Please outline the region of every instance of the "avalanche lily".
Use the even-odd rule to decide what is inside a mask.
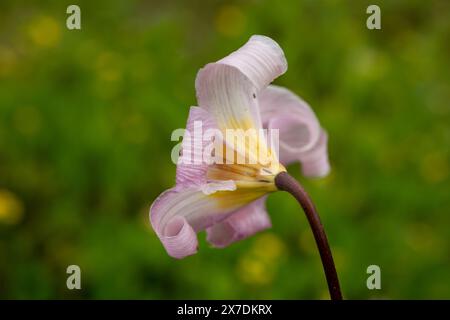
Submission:
[[[286,172],[285,165],[297,161],[301,163],[303,176],[312,177],[325,176],[330,170],[327,152],[327,136],[309,105],[287,89],[269,84],[276,78],[287,71],[287,63],[283,51],[275,41],[266,36],[251,36],[244,46],[217,62],[208,64],[198,72],[195,84],[199,107],[191,107],[186,127],[187,131],[192,130],[195,122],[201,121],[204,128],[213,128],[224,133],[229,129],[240,130],[279,129],[278,155],[266,137],[255,134],[249,136],[249,141],[234,147],[232,157],[243,153],[247,163],[185,163],[181,161],[177,164],[176,185],[163,193],[155,200],[150,209],[150,219],[152,226],[169,255],[175,258],[182,258],[196,253],[198,245],[197,233],[206,229],[208,242],[217,247],[225,247],[234,242],[250,236],[272,226],[265,208],[265,198],[269,193],[279,190],[288,191],[299,201],[306,214],[313,231],[321,255],[332,299],[341,299],[335,267],[324,231],[311,200],[301,186]],[[208,143],[201,141],[193,147],[184,138],[181,153],[203,154]],[[259,161],[258,154],[262,149],[270,161]],[[227,157],[223,154],[219,154],[222,159]]]

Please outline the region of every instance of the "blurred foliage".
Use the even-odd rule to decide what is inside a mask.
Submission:
[[[169,258],[148,223],[148,208],[157,195],[174,184],[175,168],[170,159],[172,129],[184,127],[190,105],[196,105],[194,80],[199,67],[220,58],[242,45],[253,34],[265,34],[278,41],[286,53],[290,70],[275,82],[288,87],[308,101],[329,133],[332,174],[323,180],[308,180],[300,177],[298,164],[289,168],[304,184],[316,202],[329,236],[346,298],[371,299],[450,298],[450,108],[450,1],[376,1],[382,12],[382,30],[366,29],[366,8],[373,1],[265,1],[261,0],[245,1],[75,1],[81,7],[82,30],[69,31],[65,26],[67,6],[74,1],[2,1],[0,5],[0,298],[264,298],[311,299],[328,297],[320,260],[307,222],[293,198],[281,193],[270,195],[268,205],[274,228],[222,250],[209,248],[202,233],[199,254],[180,261]],[[366,268],[373,263],[382,267],[382,291],[366,289]],[[75,263],[82,269],[82,291],[66,289],[66,268]]]

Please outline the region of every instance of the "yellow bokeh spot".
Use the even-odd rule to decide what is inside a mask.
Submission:
[[[382,78],[386,73],[388,69],[389,65],[389,61],[383,53],[364,47],[356,50],[355,55],[351,57],[354,69],[358,77],[363,79],[370,80],[374,80]]]
[[[257,285],[264,285],[268,284],[272,281],[273,277],[273,268],[265,262],[250,256],[247,256],[240,260],[238,267],[238,273],[243,282],[248,284]]]
[[[224,35],[229,37],[233,37],[237,36],[243,32],[245,28],[246,24],[246,18],[245,16],[239,7],[232,5],[226,5],[221,7],[218,12],[215,21],[216,30],[220,33]]]
[[[19,198],[8,190],[0,189],[0,223],[10,224],[14,224],[18,223],[21,219],[23,215],[24,208],[22,203]]]
[[[59,43],[61,36],[61,28],[57,21],[51,17],[44,16],[32,21],[28,28],[28,33],[31,39],[36,45],[44,47],[50,47],[54,46]]]
[[[113,82],[120,80],[122,76],[122,73],[120,67],[120,59],[115,53],[111,52],[102,52],[97,58],[95,66],[99,77],[102,81]]]
[[[285,249],[284,243],[275,235],[271,233],[266,233],[261,235],[257,238],[253,247],[253,251],[255,255],[259,256],[263,259],[271,260],[279,258],[282,254]]]
[[[285,245],[278,237],[270,233],[265,233],[256,238],[252,247],[246,255],[242,257],[238,264],[238,275],[244,283],[257,286],[261,286],[271,284],[278,270],[281,255],[282,255],[285,250]]]
[[[5,76],[11,74],[14,70],[16,66],[18,61],[17,56],[13,50],[5,46],[0,46],[0,76]]]
[[[415,251],[424,254],[431,256],[439,254],[439,250],[443,247],[439,239],[431,226],[427,224],[423,223],[413,223],[406,227],[407,232],[405,238],[406,243]]]
[[[437,183],[442,181],[448,178],[449,170],[449,162],[445,154],[438,152],[434,152],[429,154],[425,155],[421,162],[421,173],[424,179],[429,183]]]

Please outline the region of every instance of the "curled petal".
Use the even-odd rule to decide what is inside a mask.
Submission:
[[[219,128],[223,130],[228,129],[245,129],[258,128],[260,124],[257,101],[254,97],[256,97],[256,88],[249,79],[236,68],[227,65],[216,63],[212,63],[207,65],[199,71],[196,81],[197,98],[199,106],[209,110],[216,120]]]
[[[291,92],[284,88],[276,86],[269,86],[260,93],[259,101],[263,126],[269,129],[278,129],[280,138],[279,147],[279,159],[284,165],[297,161],[302,162],[302,171],[305,176],[315,177],[327,175],[330,168],[328,163],[327,142],[327,137],[326,132],[322,129],[318,120],[314,113],[307,103]]]
[[[206,174],[208,166],[204,158],[204,153],[205,149],[211,142],[203,139],[204,135],[207,130],[217,128],[214,120],[209,113],[205,109],[198,107],[191,107],[186,127],[186,131],[183,139],[181,153],[178,161],[176,175],[176,184],[182,186],[201,185],[206,183]],[[199,130],[202,132],[197,132]]]
[[[150,220],[153,228],[157,234],[169,255],[175,258],[182,258],[197,252],[197,232],[213,224],[218,219],[220,219],[220,209],[215,199],[204,194],[200,187],[191,187],[183,189],[176,187],[166,191],[159,196],[152,205],[150,209]]]
[[[150,218],[151,224],[164,246],[169,255],[176,258],[182,258],[197,252],[197,238],[196,233],[207,228],[220,221],[228,217],[228,215],[261,196],[263,194],[249,192],[249,190],[242,190],[236,189],[236,185],[231,181],[216,181],[207,185],[186,187],[177,186],[164,192],[155,200],[150,209]]]
[[[308,104],[296,95],[287,89],[282,87],[271,85],[261,92],[259,100],[263,125],[269,128],[275,128],[280,130],[280,146],[286,149],[292,153],[297,153],[312,148],[319,138],[320,132],[320,124],[314,113]]]
[[[301,154],[299,158],[302,164],[302,172],[304,176],[311,177],[322,177],[327,175],[330,171],[330,167],[327,148],[328,140],[328,136],[325,130],[321,130],[319,139],[315,145],[308,151]]]
[[[276,78],[286,72],[287,68],[287,62],[282,49],[275,41],[268,37],[259,35],[253,35],[246,44],[236,51],[224,58],[218,61],[218,63],[224,64],[235,67],[241,71],[255,86],[259,91],[268,85]]]
[[[197,75],[196,82],[197,99],[200,107],[204,107],[214,115],[220,129],[238,129],[261,128],[261,123],[257,99],[260,90],[270,83],[273,79],[286,71],[287,65],[283,52],[276,42],[265,36],[253,36],[243,47],[215,63],[211,63],[202,68]]]
[[[159,236],[161,240],[169,255],[175,258],[181,259],[189,255],[196,254],[198,246],[198,241],[196,233],[186,220],[184,217],[176,216],[168,222],[163,234]]]
[[[266,196],[259,199],[234,212],[224,220],[215,224],[207,229],[207,239],[214,247],[226,247],[232,243],[243,239],[263,230],[271,227],[271,223],[270,218],[265,208],[265,204]]]

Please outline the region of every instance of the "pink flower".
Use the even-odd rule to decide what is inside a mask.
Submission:
[[[254,135],[255,145],[249,152],[248,158],[259,149],[267,150],[272,160],[269,164],[216,164],[191,164],[179,163],[177,167],[175,187],[165,191],[155,200],[150,209],[150,218],[152,226],[170,256],[180,258],[196,253],[198,245],[197,233],[206,229],[208,242],[217,247],[223,247],[252,235],[271,226],[271,221],[265,209],[265,199],[267,194],[278,190],[274,182],[276,175],[287,170],[283,166],[299,160],[304,175],[310,177],[325,176],[330,170],[327,153],[327,134],[321,127],[315,115],[307,103],[285,88],[269,85],[272,81],[287,70],[287,64],[283,51],[277,43],[268,37],[255,35],[241,48],[215,63],[208,64],[198,72],[195,84],[197,93],[198,107],[191,107],[186,129],[191,130],[195,121],[202,121],[204,128],[216,128],[223,132],[227,129],[279,129],[279,155],[272,151],[264,137]],[[203,153],[206,144],[203,140],[198,144],[201,148],[193,148],[183,141],[182,152]],[[240,149],[236,147],[235,153],[241,153]]]

